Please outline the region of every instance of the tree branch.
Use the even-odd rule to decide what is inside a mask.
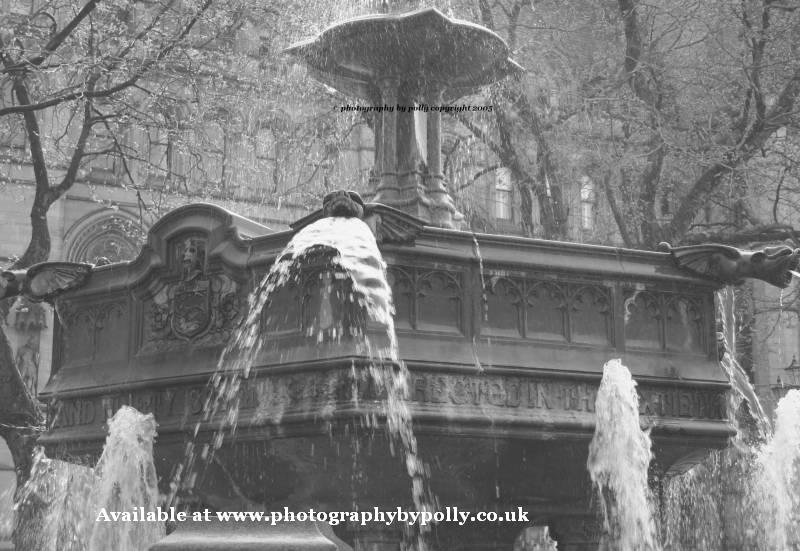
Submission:
[[[606,198],[619,231],[622,239],[626,247],[632,247],[636,244],[632,240],[628,231],[626,221],[624,216],[618,205],[612,188],[610,182],[611,177],[610,172],[607,172],[602,180]]]
[[[90,90],[84,89],[40,102],[14,106],[0,109],[0,116],[23,113],[41,110],[67,102],[83,98],[101,98],[108,97],[135,84],[157,63],[163,60],[174,48],[189,33],[201,16],[211,4],[213,0],[205,0],[203,5],[187,24],[180,34],[172,40],[154,57],[144,61],[129,78],[111,87],[100,90]]]
[[[53,35],[44,47],[41,55],[10,65],[6,65],[0,73],[24,72],[28,67],[41,65],[48,57],[54,53],[57,49],[83,20],[96,8],[100,0],[89,0],[84,6],[66,26],[60,31]]]
[[[764,147],[768,139],[780,128],[789,124],[800,89],[800,68],[798,68],[783,88],[775,104],[767,113],[762,121],[756,121],[744,140],[737,146],[728,150],[724,155],[724,160],[719,161],[706,169],[694,183],[681,202],[668,228],[668,234],[664,239],[669,240],[685,234],[694,219],[699,208],[703,206],[707,198],[719,185],[722,177],[740,165],[747,162],[753,155]]]

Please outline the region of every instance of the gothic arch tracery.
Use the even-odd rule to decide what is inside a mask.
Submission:
[[[112,262],[117,262],[131,260],[137,256],[142,244],[144,233],[137,219],[132,215],[124,211],[111,211],[107,209],[101,209],[87,215],[74,224],[65,236],[65,259],[69,261],[96,263],[98,259],[104,258]]]

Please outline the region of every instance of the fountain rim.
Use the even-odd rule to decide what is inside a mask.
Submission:
[[[396,14],[369,14],[358,16],[333,23],[313,36],[294,43],[283,49],[280,53],[292,55],[298,54],[302,49],[315,46],[324,36],[333,33],[346,32],[351,26],[366,22],[371,22],[393,24],[404,24],[411,19],[423,17],[438,16],[444,23],[482,33],[488,37],[499,42],[510,55],[510,49],[508,44],[501,36],[491,29],[470,21],[447,16],[435,7],[429,7]],[[526,72],[525,68],[515,61],[508,55],[504,61],[512,69],[517,72]]]
[[[670,252],[626,248],[616,246],[553,240],[541,238],[507,234],[488,233],[442,227],[431,225],[423,220],[381,203],[367,202],[367,206],[372,207],[379,206],[386,210],[396,211],[405,218],[414,219],[425,233],[467,239],[471,241],[473,237],[487,243],[510,243],[524,245],[535,245],[545,248],[562,249],[566,248],[576,251],[591,251],[602,254],[626,255],[654,259],[670,258]],[[258,241],[275,239],[289,235],[293,235],[305,227],[295,225],[301,221],[315,216],[322,209],[318,209],[290,224],[290,229],[282,230],[274,230],[258,222],[216,204],[204,202],[196,202],[180,206],[168,212],[153,224],[148,232],[148,245],[152,235],[158,233],[161,228],[167,225],[166,220],[197,209],[213,213],[220,219],[229,219],[229,225],[234,226],[237,239],[253,244]],[[238,221],[265,231],[261,235],[244,234],[240,231]],[[106,269],[110,266],[133,263],[135,259],[98,267],[94,271]],[[320,219],[315,217],[310,223]]]
[[[567,264],[553,265],[549,262],[559,256],[567,262],[582,256],[589,257],[600,263],[588,270],[592,275],[602,277],[613,272],[629,277],[685,282],[711,288],[720,288],[719,283],[679,270],[668,252],[630,249],[612,246],[559,241],[513,235],[491,234],[433,226],[402,212],[403,218],[415,220],[414,239],[407,243],[382,242],[377,245],[385,253],[409,249],[424,257],[437,256],[443,259],[477,261],[474,250],[475,242],[481,247],[485,262],[507,266],[513,270],[518,265],[560,272],[565,269],[586,273],[587,267],[575,266],[566,269]],[[221,238],[230,245],[214,254],[225,263],[251,268],[263,264],[263,260],[278,252],[300,228],[276,231],[218,205],[200,202],[181,206],[165,214],[149,230],[146,242],[136,257],[130,260],[97,267],[87,285],[64,294],[61,300],[93,293],[100,286],[107,290],[119,287],[135,287],[145,280],[150,272],[164,269],[167,261],[165,243],[170,240],[189,231],[208,231],[209,227],[196,217],[204,215],[220,221]],[[389,213],[395,209],[381,205],[385,210]],[[310,218],[317,213],[312,213],[303,218]]]

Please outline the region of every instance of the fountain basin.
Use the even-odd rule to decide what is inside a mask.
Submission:
[[[487,28],[465,21],[447,17],[435,8],[427,8],[401,14],[379,14],[359,17],[333,25],[315,37],[290,46],[285,52],[304,60],[316,78],[348,95],[372,101],[380,98],[380,82],[384,79],[398,79],[399,88],[413,90],[417,99],[430,97],[431,91],[444,91],[444,99],[450,101],[472,93],[510,74],[521,72],[522,68],[510,58],[508,46],[499,36]]]
[[[699,461],[708,449],[724,447],[733,432],[724,403],[729,384],[717,361],[714,316],[714,282],[678,270],[669,254],[470,233],[428,226],[408,215],[386,208],[372,208],[370,220],[388,267],[400,356],[411,372],[407,400],[423,459],[430,463],[432,485],[442,505],[459,505],[473,510],[526,508],[545,520],[576,519],[589,514],[591,487],[584,467],[594,426],[594,403],[605,361],[621,357],[639,384],[641,424],[652,428],[655,474],[685,469]],[[88,285],[59,297],[53,374],[43,394],[50,402],[50,430],[40,440],[54,457],[97,455],[103,446],[105,422],[123,403],[154,414],[159,426],[154,455],[163,488],[199,418],[221,350],[247,309],[247,296],[282,251],[293,232],[276,232],[214,206],[199,204],[176,209],[154,225],[142,253],[135,261],[96,268]],[[264,327],[269,337],[240,392],[239,428],[221,449],[195,496],[199,503],[225,509],[286,506],[346,510],[354,506],[392,508],[411,503],[408,477],[383,438],[384,408],[381,392],[364,376],[369,360],[358,340],[331,330],[358,316],[329,302],[332,319],[320,321],[325,296],[320,283],[331,267],[324,253],[310,258],[297,282],[284,288],[266,307],[274,321]],[[202,427],[200,439],[212,437],[216,421]],[[457,540],[471,529],[445,526]],[[513,541],[514,534],[491,534],[492,539]]]

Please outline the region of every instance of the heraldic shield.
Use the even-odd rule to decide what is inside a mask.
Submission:
[[[189,285],[181,285],[175,291],[173,303],[172,328],[175,334],[188,339],[196,337],[207,329],[211,321],[212,316],[211,309],[211,295],[210,282],[206,280],[198,280]]]

